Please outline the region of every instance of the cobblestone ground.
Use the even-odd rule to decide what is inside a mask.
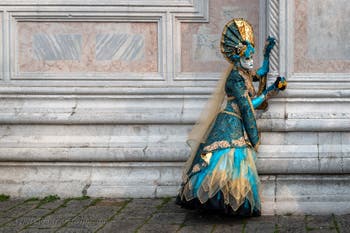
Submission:
[[[222,233],[229,232],[244,232],[279,233],[292,232],[298,233],[305,232],[319,233],[328,232],[350,232],[350,215],[336,215],[314,216],[309,215],[301,216],[288,215],[284,216],[263,216],[256,218],[235,219],[225,216],[186,210],[181,208],[174,204],[174,198],[152,199],[95,199],[86,197],[61,200],[54,196],[49,196],[43,199],[15,200],[11,199],[0,201],[0,232],[62,232],[67,233],[72,232],[115,232],[120,233],[139,232],[150,232],[154,233],[159,232],[199,233],[214,232]]]

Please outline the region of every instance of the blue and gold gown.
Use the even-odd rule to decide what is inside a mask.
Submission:
[[[254,109],[263,103],[265,96],[261,96],[255,97],[256,93],[252,84],[252,80],[253,76],[242,68],[234,67],[227,78],[225,85],[225,89],[227,97],[227,103],[225,109],[218,114],[215,121],[212,126],[205,143],[200,144],[187,175],[187,179],[183,181],[177,198],[176,203],[186,208],[206,209],[223,211],[230,214],[246,216],[259,216],[261,210],[260,187],[260,182],[255,164],[256,160],[256,151],[260,141],[254,113]]]

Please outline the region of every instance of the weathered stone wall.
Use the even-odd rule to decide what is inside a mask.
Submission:
[[[174,196],[181,179],[181,168],[189,153],[185,142],[187,133],[200,114],[201,109],[220,75],[228,65],[219,52],[219,42],[221,31],[226,21],[233,17],[245,17],[252,23],[255,30],[257,51],[261,52],[266,36],[273,35],[279,41],[272,53],[270,82],[279,74],[285,76],[289,82],[288,90],[278,97],[271,99],[268,111],[258,113],[258,124],[262,133],[262,142],[257,164],[263,185],[264,214],[295,212],[350,212],[349,197],[350,168],[349,45],[348,15],[350,4],[343,0],[322,1],[282,0],[257,1],[225,0],[117,0],[70,0],[3,0],[0,4],[0,96],[0,192],[16,196],[43,196],[54,193],[64,196],[77,196],[82,195],[116,197],[132,196],[137,197]],[[255,66],[259,65],[262,56],[259,52],[255,57]]]

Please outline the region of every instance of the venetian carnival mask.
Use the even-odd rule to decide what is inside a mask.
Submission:
[[[240,63],[242,67],[243,68],[247,70],[249,70],[253,69],[253,66],[254,64],[252,55],[251,55],[247,57],[244,56],[240,57]]]

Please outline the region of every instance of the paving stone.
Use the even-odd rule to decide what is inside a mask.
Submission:
[[[85,217],[88,219],[94,220],[107,219],[116,213],[121,207],[113,206],[91,206],[82,212],[79,216]]]
[[[327,229],[323,228],[319,229],[315,228],[316,229],[310,229],[309,228],[308,233],[337,233],[336,229]],[[350,232],[350,231],[346,231],[349,232]]]
[[[67,207],[63,207],[59,209],[54,212],[55,215],[59,216],[63,216],[69,218],[70,218],[74,217],[82,211],[84,207],[70,208]]]
[[[91,233],[95,232],[93,230],[85,229],[69,228],[65,228],[58,230],[57,233]]]
[[[138,233],[174,233],[180,228],[180,225],[176,225],[162,224],[147,224],[138,230]]]
[[[85,199],[83,200],[72,200],[68,201],[66,205],[68,206],[66,207],[73,207],[71,208],[78,207],[85,207],[91,204],[91,202],[95,199]]]
[[[10,233],[17,232],[23,227],[19,226],[14,226],[16,227],[4,227],[0,228],[0,233]]]
[[[173,198],[161,208],[160,207],[159,212],[167,212],[176,213],[174,212],[179,213],[187,213],[189,211],[193,211],[191,210],[190,210],[183,208],[175,203],[175,198]]]
[[[64,228],[70,228],[81,229],[90,230],[94,232],[95,231],[100,228],[100,227],[106,223],[105,221],[88,221],[85,219],[75,218],[69,222],[68,223]]]
[[[101,223],[103,223],[103,224],[107,222],[107,219],[103,218],[97,219],[93,219],[93,220],[85,218],[85,216],[78,216],[74,218],[70,221],[70,222],[78,224],[82,224],[86,223],[90,224],[91,223],[93,225]]]
[[[18,206],[10,210],[9,210],[5,213],[4,213],[3,217],[17,217],[22,215],[34,208],[35,208],[35,205],[22,205]]]
[[[106,206],[117,207],[121,207],[130,199],[111,199],[105,198],[107,199],[102,199],[101,201],[97,202],[95,206]]]
[[[240,232],[238,233],[242,232],[244,224],[243,223],[239,224],[238,223],[234,225],[222,224],[220,224],[216,225],[214,232],[217,233],[225,233]]]
[[[246,221],[246,225],[245,230],[247,232],[254,232],[259,233],[274,232],[275,230],[275,226],[278,222],[277,217],[273,216],[262,216],[258,217],[254,217],[248,218],[244,221]]]
[[[149,224],[181,224],[185,221],[186,217],[186,213],[157,213],[153,215],[149,222]]]
[[[75,200],[67,203],[67,207],[62,207],[55,212],[41,219],[41,217],[46,215],[63,203],[61,200],[46,204],[37,209],[38,201],[24,203],[20,200],[7,205],[3,205],[3,209],[9,206],[19,205],[8,211],[7,215],[16,216],[20,216],[16,218],[0,215],[0,225],[12,220],[7,224],[0,227],[0,232],[12,233],[23,229],[21,232],[70,232],[110,232],[126,233],[133,232],[138,228],[138,233],[148,232],[153,233],[162,232],[160,233],[177,232],[184,233],[189,232],[194,233],[198,232],[202,233],[209,232],[223,233],[228,232],[242,232],[245,223],[245,233],[262,232],[264,233],[275,232],[275,224],[277,223],[279,233],[300,233],[304,232],[319,233],[324,233],[337,232],[334,224],[332,215],[321,216],[317,215],[303,216],[299,215],[285,216],[266,216],[247,218],[241,218],[208,212],[183,209],[175,204],[175,199],[173,198],[161,208],[157,208],[164,202],[164,199],[133,199],[119,214],[118,212],[125,204],[126,199],[104,199],[92,206],[90,206],[92,199],[79,201]],[[336,215],[334,218],[341,232],[350,233],[350,214],[346,215]],[[109,217],[114,215],[118,213],[110,222]]]
[[[15,199],[13,200],[9,200],[2,202],[0,202],[0,211],[1,213],[4,212],[9,209],[14,207],[15,206],[20,204],[23,203],[23,200]]]
[[[41,209],[47,209],[52,210],[57,208],[64,203],[64,200],[57,200],[52,202],[46,203],[44,204],[39,207]]]
[[[48,209],[35,209],[31,210],[24,215],[24,216],[39,217],[49,214],[52,210]]]
[[[158,211],[157,207],[161,205],[163,201],[164,200],[158,199],[134,199],[126,205],[126,206],[122,211],[122,213],[133,213],[138,212],[142,214],[147,214],[155,212],[157,209]]]
[[[140,225],[144,224],[144,221],[142,220],[128,220],[126,221],[112,221],[107,223],[102,229],[97,232],[100,233],[107,233],[114,232],[123,233],[127,233],[134,232]]]
[[[71,221],[84,222],[107,222],[108,218],[105,218],[97,216],[93,216],[89,215],[88,216],[82,215],[78,215],[80,216],[77,216],[71,219]]]
[[[33,228],[27,228],[29,229],[22,230],[21,233],[38,233],[36,232],[45,233],[53,233],[57,230],[55,229],[49,229]]]
[[[186,215],[185,224],[186,225],[194,225],[201,224],[205,223],[210,225],[211,224],[221,224],[233,221],[236,218],[233,216],[229,216],[221,214],[217,214],[210,212],[205,212],[197,211],[195,212],[190,212]]]
[[[27,217],[23,216],[21,217],[20,217],[6,224],[6,226],[14,227],[15,226],[20,226],[24,227],[28,225],[32,224],[38,220],[38,217]]]
[[[278,222],[277,220],[278,228],[279,232],[288,233],[299,233],[306,232],[305,227],[305,216],[299,215],[295,216],[278,216]]]
[[[153,212],[158,209],[156,208],[159,206],[163,203],[163,200],[161,199],[133,199],[132,201],[128,203],[126,207],[124,208],[122,212],[135,212],[135,210],[143,212]]]
[[[141,208],[137,210],[138,211],[130,209],[125,211],[124,210],[119,214],[120,218],[125,219],[145,219],[149,218],[152,214],[156,212],[156,210],[155,209]]]
[[[1,225],[12,220],[14,218],[6,217],[0,217],[0,225]]]
[[[350,232],[350,214],[346,214],[348,215],[335,215],[335,219],[339,228],[340,232],[342,233],[346,233]]]
[[[63,225],[63,224],[71,219],[70,217],[59,215],[60,216],[54,215],[49,215],[42,219],[41,219],[33,224],[31,227],[34,228],[57,228]]]
[[[245,228],[245,231],[248,232],[262,233],[271,232],[271,233],[275,231],[275,224],[269,223],[260,223],[258,222],[252,223],[248,221],[248,222]]]
[[[308,229],[319,232],[322,230],[324,230],[330,232],[336,232],[336,229],[333,220],[333,216],[331,215],[326,215],[324,216],[307,216],[307,223]]]
[[[202,223],[203,224],[199,224],[190,226],[185,226],[178,231],[180,233],[208,233],[212,232],[213,229],[215,225],[209,225]]]

